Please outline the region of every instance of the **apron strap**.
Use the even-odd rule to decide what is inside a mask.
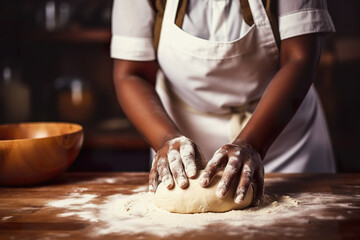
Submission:
[[[179,5],[176,16],[175,23],[177,26],[181,28],[183,23],[184,17],[185,16],[188,3],[188,0],[180,0]]]
[[[281,42],[278,24],[277,16],[278,16],[277,12],[278,2],[277,0],[262,0],[262,2],[265,7],[266,13],[270,22],[273,34],[274,34],[275,40],[278,47],[279,50],[280,48],[280,42]],[[243,16],[245,22],[250,26],[254,25],[254,20],[252,14],[249,4],[248,0],[240,0],[241,12]]]
[[[241,12],[243,16],[245,22],[250,26],[252,26],[254,24],[254,20],[252,14],[248,1],[249,0],[240,0],[240,4]]]
[[[158,46],[159,43],[160,35],[162,24],[163,17],[166,3],[166,0],[151,0],[150,2],[156,14],[155,17],[155,22],[153,34],[153,44],[155,51],[156,54]]]
[[[271,25],[272,31],[274,35],[277,46],[280,51],[281,42],[279,29],[278,20],[278,0],[262,0],[263,2],[266,1],[266,5],[265,9],[269,20]]]
[[[150,2],[152,7],[156,13],[153,37],[153,45],[156,53],[157,51],[160,38],[160,34],[163,20],[164,12],[166,4],[166,0],[151,0]],[[278,16],[277,12],[278,0],[262,0],[264,6],[269,20],[271,25],[272,31],[273,32],[278,49],[280,49],[280,35],[278,27],[277,16]],[[254,25],[254,21],[248,0],[240,0],[241,12],[243,16],[245,22],[250,26]],[[188,0],[180,0],[179,5],[176,16],[175,23],[177,26],[181,28],[186,13],[186,9],[188,4]]]
[[[166,0],[151,0],[150,2],[153,9],[155,10],[156,14],[154,29],[153,36],[153,45],[155,50],[155,54],[157,52],[160,38],[160,36],[162,25],[164,14],[166,4]],[[177,26],[181,27],[183,23],[184,17],[186,13],[187,3],[188,5],[188,0],[179,0],[179,5],[176,16],[175,23]]]

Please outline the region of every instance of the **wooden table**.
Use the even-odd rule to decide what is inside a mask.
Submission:
[[[153,234],[139,228],[135,234],[118,231],[99,234],[93,234],[101,231],[106,221],[99,216],[100,207],[113,195],[121,194],[130,196],[146,189],[147,173],[65,173],[47,185],[22,188],[0,188],[0,239],[127,239],[278,239],[360,239],[360,174],[266,174],[266,194],[275,198],[286,194],[297,201],[300,205],[289,209],[289,218],[285,211],[270,213],[273,220],[265,223],[260,219],[256,224],[254,218],[242,227],[232,228],[230,232],[224,227],[227,223],[219,223],[198,231],[194,230],[189,231],[185,230],[180,234],[173,235]],[[88,217],[89,212],[77,210],[66,202],[70,198],[76,199],[78,208],[91,210],[92,215]],[[256,216],[256,210],[250,213]],[[69,212],[71,208],[73,212]]]

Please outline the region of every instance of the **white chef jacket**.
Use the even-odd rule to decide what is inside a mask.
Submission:
[[[279,137],[280,141],[273,143],[274,147],[270,148],[267,156],[264,160],[266,171],[295,172],[309,171],[318,172],[331,172],[335,169],[326,127],[320,106],[317,102],[317,97],[312,88],[309,95],[301,108],[302,115],[298,113],[297,121],[287,127],[287,131]],[[143,0],[129,1],[115,1],[113,11],[113,34],[111,46],[111,56],[115,58],[144,61],[156,59],[152,45],[152,26],[154,22],[154,13],[148,2]],[[190,0],[183,24],[183,31],[198,38],[213,41],[221,41],[230,42],[245,36],[251,28],[242,20],[239,1],[216,0],[200,1]],[[335,31],[331,19],[326,9],[326,4],[322,1],[293,1],[279,0],[279,28],[281,40],[299,35],[315,32],[329,33]],[[214,93],[208,94],[208,100],[205,94],[200,98],[192,97],[197,95],[196,91],[186,96],[189,105],[195,103],[194,107],[206,111],[215,112],[222,109],[231,98],[226,98],[221,92],[217,95],[221,101],[213,101]],[[294,132],[301,119],[306,119],[306,106],[315,111],[312,115],[317,119],[313,126],[304,128]],[[304,149],[310,148],[315,142],[319,143],[324,142],[323,149],[317,146],[318,150],[325,154],[317,154],[312,147],[309,155]],[[284,142],[290,143],[286,139],[293,135],[298,137],[293,139],[293,148],[283,149]],[[197,116],[187,115],[195,121],[208,121],[202,116]],[[238,94],[232,94],[237,102],[242,103],[240,90]],[[226,123],[217,120],[212,124],[226,126]],[[320,158],[327,158],[321,161],[308,161],[312,158]],[[319,138],[310,129],[319,129]],[[178,87],[180,94],[184,84],[180,83]],[[200,143],[204,148],[208,147],[205,143]],[[197,139],[197,133],[192,137]],[[296,161],[296,156],[301,159]],[[214,103],[213,106],[206,103]],[[211,127],[211,119],[208,123]],[[246,91],[246,83],[239,90],[245,86]],[[215,148],[212,145],[211,151]]]
[[[154,12],[150,5],[148,0],[114,0],[112,21],[111,58],[146,61],[155,59],[155,54],[153,46],[153,37]],[[243,36],[250,27],[243,20],[240,10],[240,4],[238,0],[189,0],[187,11],[184,17],[182,29],[189,34],[208,40],[227,41],[231,41]],[[305,34],[320,32],[324,34],[336,31],[327,9],[327,5],[325,0],[278,0],[278,25],[281,40]]]

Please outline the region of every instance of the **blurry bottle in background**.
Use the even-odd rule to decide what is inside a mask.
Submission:
[[[55,84],[57,94],[57,108],[58,116],[59,120],[80,123],[84,124],[85,123],[91,121],[93,115],[95,110],[95,98],[90,86],[82,79],[78,77],[70,76],[66,76],[56,79]]]
[[[3,120],[5,123],[29,121],[31,114],[31,94],[29,86],[23,82],[21,80],[19,72],[14,71],[10,66],[3,67],[1,72],[0,91],[0,97],[1,113]]]
[[[50,0],[45,2],[44,6],[37,12],[36,16],[36,20],[40,26],[46,30],[46,31],[51,32],[58,30],[63,29],[67,27],[71,19],[71,4],[65,1],[60,1]]]

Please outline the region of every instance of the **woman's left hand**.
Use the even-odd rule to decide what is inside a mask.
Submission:
[[[251,183],[255,194],[254,195],[252,205],[257,206],[261,204],[264,190],[264,167],[259,153],[250,145],[243,142],[235,144],[226,144],[216,151],[212,158],[208,163],[205,169],[199,179],[200,185],[203,187],[207,187],[216,173],[224,169],[224,172],[221,180],[217,187],[216,194],[219,198],[224,198],[229,190],[231,184],[238,182],[234,198],[234,203],[240,204],[244,199]]]

